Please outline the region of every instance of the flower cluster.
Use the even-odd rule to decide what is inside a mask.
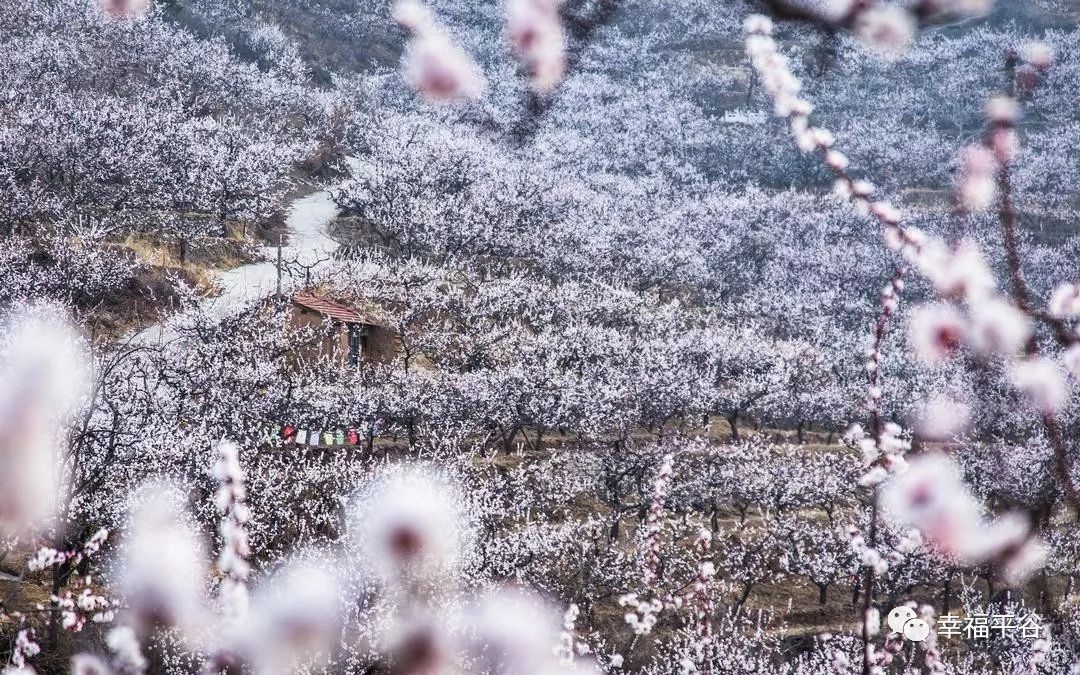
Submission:
[[[482,97],[486,88],[486,80],[480,68],[472,58],[456,45],[431,12],[417,0],[397,0],[393,12],[394,20],[411,34],[412,38],[404,58],[405,76],[411,86],[433,102],[458,102]],[[508,0],[506,7],[506,20],[509,39],[529,74],[532,88],[539,93],[551,93],[563,78],[566,68],[566,40],[559,12],[561,0]]]
[[[220,526],[220,532],[223,543],[218,561],[218,568],[225,577],[220,589],[227,616],[239,619],[246,615],[249,603],[247,585],[250,568],[248,557],[250,553],[247,534],[245,526],[250,517],[250,511],[244,502],[246,495],[239,459],[239,448],[232,442],[223,442],[217,447],[218,459],[214,467],[214,476],[220,483],[216,498],[216,506],[223,515]]]
[[[472,58],[457,46],[437,21],[431,11],[416,0],[401,0],[394,5],[393,15],[396,22],[411,34],[412,38],[404,56],[405,76],[411,86],[432,101],[449,102],[480,98],[486,87],[485,78]]]
[[[669,454],[663,457],[654,483],[652,498],[646,518],[646,538],[645,559],[643,581],[644,586],[648,588],[654,587],[659,581],[659,572],[661,561],[661,543],[665,501],[671,486],[673,463],[673,456]]]
[[[698,569],[693,588],[694,624],[694,654],[698,664],[702,664],[701,668],[695,667],[692,672],[709,673],[712,655],[714,647],[712,617],[714,607],[710,591],[710,587],[716,574],[715,566],[709,559],[711,552],[712,533],[706,529],[701,529],[698,534],[696,544],[700,558]]]
[[[571,667],[578,656],[583,656],[589,653],[590,647],[586,642],[578,641],[575,636],[575,628],[579,613],[579,607],[572,602],[567,608],[563,616],[562,630],[559,634],[559,641],[555,648],[555,652],[561,665],[565,667]]]
[[[14,649],[11,660],[13,665],[18,669],[22,669],[26,668],[26,659],[35,656],[41,652],[40,646],[34,639],[33,632],[29,629],[21,629],[16,636]]]
[[[982,16],[988,12],[993,0],[919,0],[899,5],[871,0],[834,0],[812,3],[783,0],[773,0],[769,4],[777,8],[782,14],[808,20],[826,26],[830,29],[849,28],[869,47],[887,56],[897,56],[908,48],[915,36],[920,18],[931,19]]]
[[[683,601],[680,597],[657,593],[660,580],[661,551],[663,532],[664,507],[671,486],[674,457],[669,453],[662,457],[653,486],[650,504],[645,520],[644,537],[645,541],[642,585],[645,590],[645,598],[635,593],[628,593],[619,598],[619,605],[632,609],[624,615],[624,619],[638,635],[645,635],[651,632],[657,621],[659,613],[669,606],[676,608],[681,607]]]
[[[845,435],[845,440],[859,448],[865,465],[872,468],[859,479],[860,484],[869,487],[875,486],[886,480],[891,475],[903,473],[907,468],[905,454],[911,447],[910,441],[905,438],[903,429],[895,423],[889,422],[882,425],[878,437],[868,437],[859,424],[852,426]]]
[[[28,569],[32,571],[37,571],[64,564],[78,565],[84,559],[97,553],[108,537],[109,533],[107,529],[101,528],[89,538],[79,550],[61,551],[48,547],[39,548],[27,563]]]
[[[887,515],[903,525],[917,528],[930,544],[949,557],[960,560],[962,564],[973,565],[988,561],[996,562],[1010,586],[1021,583],[1041,567],[1047,554],[1046,545],[1031,532],[1028,521],[1018,513],[1005,514],[989,522],[984,517],[980,503],[967,489],[954,462],[939,453],[927,453],[912,459],[908,470],[888,483],[884,488],[882,504]]]
[[[850,161],[846,155],[835,149],[835,135],[826,128],[811,125],[809,117],[813,110],[813,105],[801,95],[802,83],[792,74],[787,57],[779,52],[777,44],[772,37],[773,25],[769,17],[754,15],[744,21],[746,36],[746,51],[766,90],[773,99],[775,116],[789,119],[789,126],[798,147],[804,152],[817,152],[837,177],[833,188],[840,196],[851,199],[861,213],[870,214],[881,223],[886,241],[890,248],[918,252],[925,237],[900,226],[901,212],[888,201],[873,199],[876,187],[868,181],[854,179],[847,172]]]
[[[0,365],[0,378],[5,383],[0,395],[0,425],[5,431],[0,441],[0,528],[14,533],[45,526],[52,516],[61,486],[58,481],[58,437],[67,418],[77,406],[86,385],[86,368],[81,339],[70,326],[53,317],[61,311],[55,306],[37,305],[12,316],[10,329],[3,338],[3,361]]]
[[[96,0],[99,10],[109,17],[116,19],[131,19],[139,17],[146,13],[150,6],[150,0]]]
[[[85,586],[79,594],[75,595],[68,591],[62,596],[51,596],[52,604],[61,612],[61,624],[64,629],[73,632],[80,632],[88,620],[97,623],[104,623],[111,622],[114,618],[113,601],[90,588],[91,577],[84,577],[83,582]]]
[[[566,68],[565,39],[559,12],[560,0],[507,0],[507,26],[511,41],[530,74],[533,88],[539,92],[550,92],[556,87],[563,77]]]

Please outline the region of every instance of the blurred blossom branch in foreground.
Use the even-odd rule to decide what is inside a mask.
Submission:
[[[3,340],[3,363],[0,367],[0,380],[5,384],[0,391],[0,425],[6,431],[0,439],[0,522],[7,531],[17,532],[46,526],[53,515],[57,500],[64,489],[64,478],[59,446],[65,433],[64,426],[86,391],[88,379],[87,360],[82,340],[74,330],[62,320],[63,310],[55,306],[44,304],[31,306],[11,316]]]
[[[411,37],[403,58],[405,77],[412,87],[433,102],[452,102],[481,98],[486,88],[485,79],[475,61],[455,44],[429,9],[416,0],[400,0],[393,6],[393,18],[403,28],[410,33]]]
[[[433,102],[457,103],[482,98],[487,87],[486,79],[477,63],[455,43],[431,11],[417,0],[398,0],[393,7],[393,19],[411,35],[403,60],[404,75],[411,87]],[[506,27],[509,40],[529,76],[531,88],[539,94],[552,93],[563,78],[567,67],[566,37],[560,16],[561,0],[509,0],[506,4]]]

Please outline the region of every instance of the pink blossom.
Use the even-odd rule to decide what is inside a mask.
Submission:
[[[1019,115],[1019,107],[1015,99],[1007,96],[997,96],[990,99],[986,105],[986,116],[991,122],[1010,125],[1015,123]]]
[[[882,492],[882,504],[886,514],[903,525],[916,527],[930,544],[948,555],[954,556],[966,564],[977,564],[991,559],[1008,566],[1021,543],[1030,540],[1028,521],[1018,513],[1008,513],[989,523],[984,521],[980,504],[964,485],[957,465],[944,455],[937,453],[919,455],[911,461],[909,470],[888,483]],[[1016,569],[1018,576],[1022,568],[1028,573],[1036,557],[1028,552]]]
[[[560,0],[507,0],[507,22],[510,38],[517,52],[530,72],[533,88],[541,92],[549,92],[556,87],[564,75],[566,64],[564,33],[558,11]]]
[[[436,29],[437,25],[434,17],[430,10],[416,0],[400,0],[393,5],[392,12],[392,17],[395,22],[410,32],[417,33]]]
[[[829,150],[826,156],[825,160],[828,166],[833,169],[838,171],[842,171],[848,168],[849,164],[848,158],[842,153],[836,150]]]
[[[63,322],[49,319],[58,309],[47,305],[29,307],[13,318],[11,330],[5,338],[5,348],[0,373],[4,386],[0,393],[0,422],[5,432],[0,439],[0,524],[15,530],[42,526],[52,516],[60,486],[57,481],[59,454],[59,432],[85,391],[87,380],[85,360],[79,336]]]
[[[1016,132],[1012,127],[1002,127],[994,130],[990,137],[990,147],[997,161],[1003,164],[1009,164],[1014,160],[1018,147]]]
[[[193,626],[199,619],[203,580],[207,577],[201,549],[191,530],[180,521],[184,499],[175,489],[159,485],[147,485],[135,498],[141,501],[135,507],[121,562],[119,587],[132,613],[137,626],[143,628],[160,624],[170,626],[174,625]]]
[[[916,427],[921,436],[929,440],[948,440],[963,432],[967,427],[970,421],[971,413],[969,406],[943,396],[936,396],[928,402],[918,420]]]
[[[769,17],[759,14],[752,14],[745,19],[743,23],[744,31],[749,34],[770,35],[773,30],[773,22]]]
[[[909,323],[909,334],[912,346],[917,356],[927,364],[936,364],[952,356],[963,346],[968,334],[968,327],[962,314],[952,306],[944,303],[936,303],[920,306],[913,311]]]
[[[901,211],[888,202],[879,201],[877,202],[872,202],[870,206],[870,211],[881,221],[889,225],[895,225],[899,223],[901,218]]]
[[[670,486],[673,468],[673,456],[669,454],[663,457],[655,480],[651,504],[646,519],[646,536],[647,542],[645,554],[645,572],[643,582],[645,587],[652,588],[659,581],[658,574],[660,562],[660,542],[662,531],[664,506]]]
[[[143,673],[147,666],[147,662],[143,654],[137,637],[132,628],[125,626],[117,626],[109,631],[106,635],[106,643],[110,650],[114,653],[117,664],[124,673]]]
[[[260,665],[256,672],[295,672],[297,663],[321,653],[328,653],[339,630],[339,586],[332,566],[301,560],[290,564],[271,579],[254,597],[252,615],[242,640],[250,661]]]
[[[15,648],[12,654],[11,659],[12,664],[20,669],[27,668],[26,658],[31,658],[41,652],[41,648],[35,640],[32,629],[23,628],[17,633],[15,641]],[[28,668],[30,673],[34,672],[32,668]]]
[[[925,275],[932,280],[941,296],[976,300],[987,297],[995,286],[994,278],[978,246],[968,239],[962,240],[954,251],[950,251],[941,240],[933,239],[923,244],[917,257],[916,262]]]
[[[1063,358],[1063,362],[1067,370],[1072,373],[1075,378],[1080,378],[1080,343],[1073,345],[1066,349]]]
[[[914,37],[916,26],[914,18],[904,9],[889,5],[876,5],[860,12],[857,16],[854,28],[857,35],[870,46],[885,54],[894,55],[907,49]]]
[[[971,341],[974,347],[981,352],[1013,356],[1024,347],[1031,336],[1032,328],[1026,315],[1008,301],[998,298],[992,298],[975,303],[971,311],[972,326],[971,331]]]
[[[1033,404],[1045,414],[1054,414],[1063,407],[1069,396],[1068,385],[1061,372],[1052,360],[1042,357],[1031,357],[1012,366],[1011,377],[1013,384],[1030,398]]]
[[[926,538],[949,548],[956,548],[962,536],[966,536],[966,531],[979,524],[979,508],[963,487],[958,470],[953,462],[941,454],[921,455],[910,462],[908,472],[890,482],[883,492],[882,504],[887,512],[902,523],[917,527]]]
[[[880,611],[874,607],[870,607],[865,610],[864,617],[864,625],[866,629],[866,634],[870,636],[875,636],[880,632],[881,622]]]
[[[133,18],[138,17],[146,13],[150,4],[150,0],[97,0],[97,6],[103,13],[113,18]]]
[[[566,631],[564,623],[561,629],[558,613],[542,598],[532,592],[511,588],[488,592],[468,607],[465,618],[468,630],[467,653],[476,659],[471,668],[474,672],[497,673],[538,673],[561,672],[584,674],[595,673],[594,669],[574,663],[566,663],[568,655],[558,648],[561,633]]]
[[[1038,41],[1029,41],[1024,44],[1021,49],[1021,55],[1025,61],[1037,69],[1041,70],[1045,70],[1054,64],[1055,56],[1055,51],[1053,47],[1046,42]]]
[[[386,583],[398,583],[414,580],[435,580],[453,572],[458,562],[462,532],[458,525],[460,513],[451,487],[420,467],[401,467],[389,468],[362,490],[353,513],[351,526],[354,548]]]
[[[470,56],[456,46],[427,9],[412,0],[401,0],[394,7],[394,17],[403,27],[412,32],[413,36],[403,57],[405,76],[411,86],[429,99],[436,102],[448,102],[480,98],[486,88],[486,82],[479,68]]]
[[[1052,316],[1062,318],[1080,316],[1080,284],[1064,283],[1053,290],[1048,306],[1048,310]]]
[[[959,191],[960,200],[964,207],[971,211],[982,211],[991,207],[996,197],[996,186],[995,175],[998,165],[993,153],[982,145],[972,145],[965,149],[962,164],[962,175]]]

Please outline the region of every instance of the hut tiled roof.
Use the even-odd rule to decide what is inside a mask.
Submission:
[[[351,323],[373,325],[378,325],[372,318],[361,313],[355,309],[339,303],[308,293],[297,293],[292,298],[292,302],[301,307],[346,323]]]

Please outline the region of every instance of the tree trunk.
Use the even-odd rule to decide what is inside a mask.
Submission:
[[[503,437],[503,450],[505,455],[509,456],[513,454],[512,447],[513,440],[516,436],[519,430],[516,428],[509,434],[500,428],[501,433]]]
[[[747,582],[744,587],[736,604],[736,608],[737,612],[740,610],[748,599],[754,585],[752,582]]]
[[[414,450],[417,440],[415,416],[410,416],[407,426],[407,439],[409,444],[410,450]]]
[[[48,644],[51,651],[57,650],[59,635],[59,604],[55,601],[50,601],[50,610],[48,629]],[[52,597],[59,598],[61,587],[61,573],[60,569],[61,565],[54,565],[52,572]]]
[[[804,433],[805,421],[800,420],[797,425],[796,429],[797,435],[797,442],[801,445],[805,444],[805,438]]]
[[[60,626],[60,612],[58,603],[54,600],[50,602],[50,610],[48,628],[48,644],[51,651],[55,652],[58,646]],[[51,596],[58,599],[68,573],[68,563],[61,563],[52,566]],[[53,544],[57,550],[65,550],[64,541],[58,536]]]
[[[827,604],[827,592],[828,584],[817,584],[819,591],[819,605],[823,606]]]
[[[732,441],[739,441],[740,439],[738,431],[738,411],[734,411],[725,416],[730,426],[731,438]]]
[[[950,610],[951,592],[951,575],[946,577],[943,588],[943,607],[942,614],[948,614]]]

